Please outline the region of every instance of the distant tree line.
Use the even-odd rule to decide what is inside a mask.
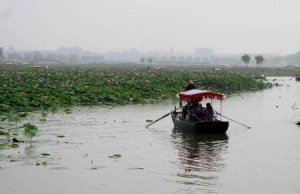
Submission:
[[[16,52],[10,53],[8,53],[7,58],[9,60],[21,60],[25,62],[26,61],[27,62],[47,60],[68,62],[73,63],[81,61],[88,62],[103,62],[105,57],[97,55],[93,56],[84,55],[80,57],[78,54],[71,53],[69,54],[57,54],[53,53],[47,54],[44,56],[41,52],[37,51],[33,51],[35,52],[25,52],[22,57],[22,55]],[[3,52],[3,48],[0,52],[0,58],[4,58]]]
[[[249,62],[250,62],[251,58],[249,54],[244,54],[241,58],[241,60],[246,64],[246,68]],[[265,58],[261,55],[257,55],[256,57],[255,55],[255,61],[257,62],[255,62],[257,66],[258,66],[263,63],[264,59]]]
[[[125,61],[145,63],[166,62],[182,62],[187,63],[191,62],[207,63],[214,65],[227,65],[240,66],[245,64],[247,68],[249,64],[258,66],[262,64],[267,65],[300,65],[300,51],[294,54],[286,56],[259,55],[253,54],[245,54],[242,56],[239,54],[226,55],[214,54],[214,50],[207,48],[197,48],[194,53],[174,52],[172,47],[171,52],[163,51],[149,51],[146,53],[142,53],[135,49],[131,49],[128,51],[115,52],[99,53],[89,51],[85,51],[79,47],[61,47],[54,51],[16,51],[11,45],[6,52],[1,46],[0,53],[0,58],[2,62],[5,57],[9,60],[31,61],[44,60],[54,60],[72,63],[97,63],[111,60],[111,61],[115,60],[120,62]]]

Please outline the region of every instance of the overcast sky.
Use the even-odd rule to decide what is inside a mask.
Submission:
[[[261,54],[270,53],[277,53],[282,55],[293,54],[300,50],[300,0],[294,0],[0,0],[0,46],[7,50],[10,45],[19,50],[55,50],[61,46],[78,46],[86,50],[99,52],[128,50],[132,48],[145,52],[149,50],[162,50],[169,51],[172,47],[175,52],[181,51],[192,52],[198,47],[211,48],[218,54],[257,53]]]

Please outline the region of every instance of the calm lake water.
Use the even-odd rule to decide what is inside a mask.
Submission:
[[[177,102],[170,102],[147,105],[132,105],[117,107],[73,107],[71,115],[61,112],[54,114],[48,114],[44,123],[40,123],[41,113],[33,113],[29,115],[26,121],[39,126],[39,137],[34,137],[32,143],[19,143],[19,148],[10,148],[7,143],[6,137],[0,135],[0,183],[1,193],[6,194],[26,193],[35,194],[69,193],[74,194],[89,193],[122,194],[145,193],[157,194],[190,193],[227,193],[260,194],[273,193],[300,193],[300,127],[293,122],[300,120],[300,83],[289,77],[276,78],[283,86],[253,93],[245,93],[223,100],[221,114],[237,122],[230,121],[229,129],[225,135],[206,135],[186,134],[173,131],[173,126],[170,115],[147,128],[147,119],[155,120],[170,112],[174,107],[178,106]],[[17,138],[21,139],[20,128],[16,129],[15,124],[5,121],[0,124],[6,129],[11,128],[10,133],[15,133]],[[220,112],[220,102],[213,101],[214,108]],[[120,158],[110,158],[115,154],[121,154]],[[40,154],[48,152],[49,156],[44,156]],[[203,104],[210,101],[203,99]],[[18,127],[25,123],[21,122]]]

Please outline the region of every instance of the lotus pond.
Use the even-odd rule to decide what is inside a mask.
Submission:
[[[34,110],[18,120],[13,120],[6,119],[1,122],[1,131],[9,134],[0,135],[0,186],[3,193],[12,194],[20,193],[45,194],[56,193],[60,194],[99,193],[115,194],[124,193],[156,193],[160,194],[177,193],[256,193],[260,194],[271,193],[299,193],[300,189],[299,184],[300,158],[298,153],[300,146],[300,127],[295,124],[299,118],[300,103],[299,99],[300,91],[300,84],[289,77],[269,78],[269,82],[277,81],[281,86],[253,92],[244,92],[237,95],[232,95],[223,102],[222,114],[236,121],[251,127],[250,129],[232,121],[226,134],[213,136],[181,133],[173,130],[173,126],[170,116],[146,128],[147,120],[154,120],[164,115],[178,105],[178,101],[169,101],[115,106],[107,104],[103,104],[96,106],[75,106],[56,109],[56,113],[48,112],[44,110]],[[218,110],[221,105],[217,102],[213,102],[213,106]],[[31,134],[26,134],[26,130],[37,133],[30,139]]]
[[[35,109],[39,109],[56,111],[57,107],[64,107],[76,105],[95,105],[111,103],[116,104],[141,103],[148,103],[174,99],[178,91],[184,90],[188,79],[193,79],[199,89],[219,91],[224,92],[228,95],[245,91],[255,91],[267,88],[272,87],[272,84],[255,80],[248,74],[230,71],[221,73],[211,71],[211,69],[195,67],[180,67],[148,68],[144,66],[127,66],[99,65],[79,66],[48,66],[41,69],[28,68],[25,66],[4,66],[0,67],[0,83],[2,88],[0,92],[0,113],[21,112],[29,112]]]

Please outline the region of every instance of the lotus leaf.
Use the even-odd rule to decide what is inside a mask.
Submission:
[[[40,122],[46,122],[46,118],[40,118]]]
[[[119,154],[115,154],[111,156],[108,157],[111,158],[121,158],[121,155]]]
[[[16,148],[20,146],[17,144],[11,144],[10,147],[12,148]]]
[[[0,130],[0,135],[4,135],[8,136],[9,134],[10,133],[6,132]]]

